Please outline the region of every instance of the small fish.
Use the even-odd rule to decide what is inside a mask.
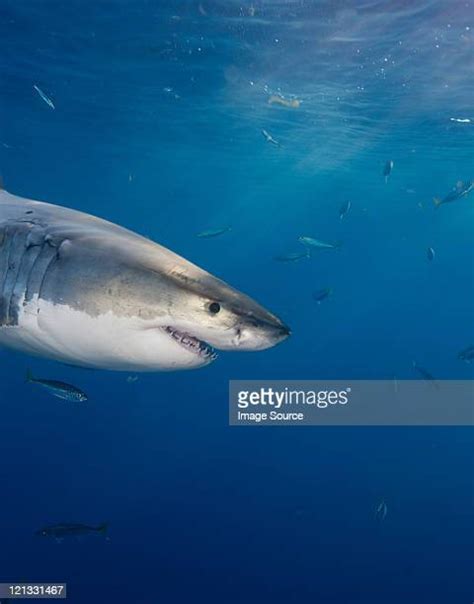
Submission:
[[[385,179],[385,183],[387,183],[394,166],[394,164],[393,160],[389,160],[385,163],[383,171],[383,175]]]
[[[436,208],[443,204],[453,202],[469,194],[474,188],[474,181],[469,181],[465,182],[461,181],[458,181],[455,187],[442,199],[438,198],[434,198],[433,202]]]
[[[268,133],[265,129],[262,129],[261,132],[263,136],[267,142],[272,144],[278,147],[281,147],[281,144],[275,139],[274,139],[272,135]]]
[[[341,221],[349,211],[351,207],[351,201],[346,201],[340,208],[339,213],[339,217]]]
[[[324,300],[328,298],[333,292],[333,288],[324,288],[313,293],[313,299],[319,304]]]
[[[51,393],[52,395],[62,399],[77,402],[83,402],[88,400],[87,396],[84,392],[72,385],[59,381],[34,378],[30,370],[27,370],[27,374],[26,379],[27,383],[37,384],[43,387]]]
[[[385,520],[386,517],[388,512],[388,508],[386,503],[383,499],[376,507],[375,512],[375,518],[381,521]]]
[[[471,123],[472,120],[469,118],[458,118],[450,117],[450,121],[456,122],[459,123]]]
[[[306,246],[310,248],[323,249],[337,249],[341,247],[341,244],[339,243],[332,244],[315,239],[311,237],[304,236],[300,236],[298,239],[299,242]]]
[[[41,98],[50,108],[54,110],[55,106],[52,100],[36,85],[33,86],[33,87]]]
[[[301,260],[301,259],[310,257],[308,252],[304,252],[293,252],[275,257],[274,259],[279,262],[283,262],[287,263],[294,262]]]
[[[431,247],[430,246],[427,250],[427,258],[430,262],[434,260],[435,256],[435,250]]]
[[[297,99],[287,99],[282,96],[278,95],[271,95],[268,99],[268,104],[276,104],[288,108],[300,108],[300,101]]]
[[[134,383],[138,381],[138,376],[134,376],[131,375],[127,376],[126,381],[128,383]]]
[[[439,386],[436,380],[432,374],[422,367],[418,365],[417,361],[413,361],[413,368],[428,382],[432,384],[434,388],[438,389],[440,387]]]
[[[106,523],[94,526],[76,523],[64,523],[62,524],[52,525],[42,528],[35,532],[35,535],[43,537],[51,537],[57,539],[61,539],[65,537],[78,537],[86,535],[95,534],[106,535],[108,526]]]
[[[198,239],[199,238],[211,238],[219,236],[227,232],[231,231],[231,227],[225,227],[223,228],[211,229],[203,231],[197,234]]]
[[[458,359],[466,362],[469,363],[473,360],[474,360],[474,346],[470,346],[462,350],[458,355]]]

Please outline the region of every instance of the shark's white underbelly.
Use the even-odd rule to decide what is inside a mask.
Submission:
[[[128,371],[154,371],[175,369],[177,361],[182,365],[183,350],[166,334],[161,332],[160,328],[148,321],[135,317],[119,317],[110,312],[94,317],[63,304],[54,304],[45,300],[39,300],[36,296],[24,306],[21,302],[17,326],[0,326],[0,343],[30,354],[47,357],[67,363],[89,367]],[[196,360],[193,354],[189,353],[189,368],[194,366]]]

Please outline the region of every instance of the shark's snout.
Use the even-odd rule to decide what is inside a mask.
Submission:
[[[227,346],[225,343],[218,346],[222,349],[236,349],[244,351],[249,350],[264,350],[272,347],[283,341],[291,334],[291,329],[276,317],[271,314],[269,318],[261,319],[257,319],[254,317],[243,317],[238,323],[235,328],[235,336]]]

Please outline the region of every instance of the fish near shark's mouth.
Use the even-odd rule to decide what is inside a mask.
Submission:
[[[211,362],[217,358],[217,354],[211,346],[205,342],[185,332],[180,331],[170,326],[160,328],[172,337],[177,343],[190,352],[195,354]]]

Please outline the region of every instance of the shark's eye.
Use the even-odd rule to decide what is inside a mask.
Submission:
[[[210,303],[208,308],[210,313],[213,314],[218,314],[221,308],[220,304],[217,302],[213,302],[211,303]]]

